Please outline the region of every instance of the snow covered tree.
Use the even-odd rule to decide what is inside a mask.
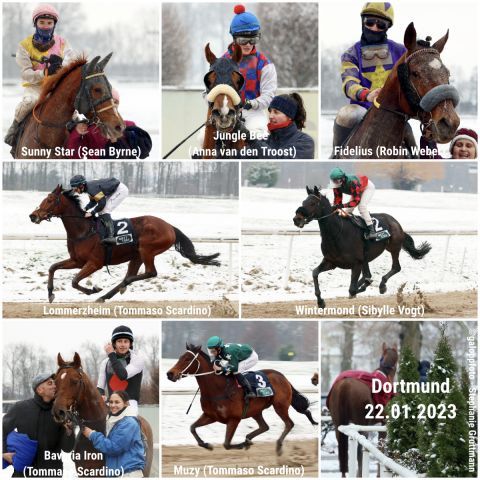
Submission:
[[[256,163],[251,165],[248,169],[247,174],[247,178],[250,184],[253,185],[272,187],[277,183],[279,170],[275,164],[268,162],[264,162],[262,163]]]

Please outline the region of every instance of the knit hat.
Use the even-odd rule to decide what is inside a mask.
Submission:
[[[51,378],[54,379],[56,374],[52,373],[44,373],[46,372],[36,375],[32,381],[31,385],[34,392],[39,385]]]
[[[287,95],[280,96],[275,96],[269,106],[269,110],[273,108],[285,114],[285,115],[293,120],[297,114],[298,106],[295,100]]]
[[[120,326],[115,328],[112,333],[111,342],[114,345],[115,341],[121,338],[125,338],[130,340],[132,345],[134,340],[133,334],[132,330],[128,327],[123,325]]]
[[[451,140],[450,147],[449,149],[450,153],[453,153],[453,148],[456,142],[461,139],[469,140],[474,144],[476,153],[478,152],[478,135],[474,130],[465,128],[461,128],[455,133],[455,137]]]
[[[254,34],[255,35],[259,33],[261,28],[260,23],[256,16],[251,13],[245,11],[245,5],[236,5],[234,8],[235,15],[231,23],[230,30],[230,34],[233,36],[240,35],[244,35],[246,36]]]

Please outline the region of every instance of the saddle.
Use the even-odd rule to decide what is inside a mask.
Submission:
[[[382,220],[375,215],[371,215],[375,231],[377,235],[375,239],[376,242],[382,241],[387,239],[391,237],[388,227]],[[348,217],[351,222],[356,226],[364,231],[364,237],[368,232],[368,228],[365,221],[362,216],[356,215],[349,215]]]
[[[114,226],[114,236],[116,242],[114,246],[129,245],[134,246],[138,245],[137,236],[130,219],[128,218],[121,218],[123,219],[113,220]],[[100,217],[96,223],[96,228],[97,232],[102,239],[106,238],[108,233],[106,228]]]
[[[266,374],[262,371],[249,371],[242,374],[250,385],[252,389],[255,393],[257,397],[269,397],[274,395],[274,390]]]

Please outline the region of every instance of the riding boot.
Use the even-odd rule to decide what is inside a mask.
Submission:
[[[6,137],[5,135],[4,142],[9,145],[13,147],[17,134],[19,126],[19,121],[18,123],[15,119],[13,121],[7,132]]]
[[[339,125],[336,121],[334,121],[333,134],[333,145],[332,158],[336,158],[340,157],[340,152],[336,151],[335,147],[341,147],[345,142],[352,131],[352,127],[347,127]]]
[[[245,396],[245,398],[255,398],[256,396],[255,392],[253,391],[251,386],[247,380],[241,373],[238,373],[234,375],[240,385],[244,390]]]
[[[107,231],[106,236],[101,242],[105,244],[107,243],[111,243],[115,244],[116,242],[114,235],[114,228],[113,221],[110,214],[101,214],[101,219]]]
[[[376,235],[375,229],[373,224],[369,225],[368,226],[368,232],[365,237],[365,239],[370,240],[376,239],[377,237],[377,233]]]

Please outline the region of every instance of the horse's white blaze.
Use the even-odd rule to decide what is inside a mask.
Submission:
[[[223,99],[223,104],[221,108],[221,113],[223,116],[227,116],[229,112],[228,103],[228,98],[226,94]]]
[[[66,376],[66,372],[62,373],[62,374],[60,378],[63,380]]]
[[[438,58],[434,58],[429,64],[430,67],[436,70],[441,68],[442,67],[442,63]]]

